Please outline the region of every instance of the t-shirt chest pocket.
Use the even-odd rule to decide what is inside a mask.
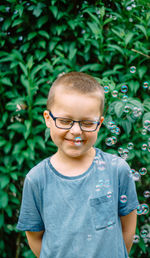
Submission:
[[[95,227],[96,230],[105,229],[103,228],[109,227],[114,224],[115,224],[115,214],[113,202],[112,193],[110,195],[106,195],[90,199],[90,206],[92,214],[92,217]]]

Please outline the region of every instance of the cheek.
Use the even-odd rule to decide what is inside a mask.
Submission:
[[[88,140],[92,141],[90,142],[95,142],[97,138],[97,134],[99,133],[95,132],[89,132],[87,136]]]

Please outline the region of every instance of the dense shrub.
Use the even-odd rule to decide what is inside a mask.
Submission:
[[[122,156],[128,162],[132,169],[132,173],[136,183],[140,205],[138,209],[138,222],[136,234],[130,257],[147,257],[150,250],[148,245],[150,232],[148,215],[149,211],[148,202],[150,194],[148,188],[150,181],[148,174],[150,170],[150,100],[149,96],[150,90],[149,72],[150,68],[150,5],[146,0],[116,1],[107,0],[97,1],[38,0],[7,0],[1,1],[0,10],[0,58],[0,93],[1,97],[0,106],[1,113],[0,128],[0,230],[0,257],[34,257],[29,249],[25,239],[24,234],[16,231],[16,225],[20,207],[23,182],[25,176],[29,169],[46,157],[55,152],[56,148],[49,137],[49,133],[46,129],[42,114],[45,108],[48,91],[52,82],[60,73],[74,70],[88,73],[96,77],[104,87],[106,96],[105,115],[105,121],[100,131],[96,146],[107,152]]]

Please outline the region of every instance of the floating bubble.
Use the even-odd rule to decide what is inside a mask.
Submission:
[[[133,180],[136,181],[140,181],[141,176],[139,172],[138,171],[135,171],[134,175],[133,173]]]
[[[126,95],[125,94],[122,98],[122,99],[125,103],[128,99],[128,96]]]
[[[139,204],[137,207],[137,215],[142,215],[143,211],[142,206]]]
[[[141,133],[142,135],[146,135],[147,134],[147,130],[146,129],[142,129]]]
[[[144,215],[148,214],[149,210],[149,206],[146,204],[142,204],[142,208],[143,212],[142,214]]]
[[[129,11],[132,10],[132,6],[128,6],[126,9]]]
[[[133,176],[132,169],[128,171],[128,176],[131,177]]]
[[[123,93],[127,93],[128,89],[128,86],[126,85],[122,85],[121,88],[121,92]]]
[[[104,93],[108,93],[109,91],[109,86],[104,86]]]
[[[110,137],[106,138],[105,142],[107,146],[111,146],[115,144],[116,144],[117,140],[117,138],[115,137]]]
[[[116,127],[115,130],[115,134],[118,135],[122,132],[121,131],[119,127]]]
[[[112,92],[112,95],[115,99],[118,95],[118,92],[119,91],[115,90]]]
[[[133,242],[134,243],[136,244],[139,243],[140,239],[139,235],[134,235]]]
[[[120,200],[121,203],[126,203],[127,201],[127,196],[125,195],[121,195]]]
[[[126,105],[124,108],[124,112],[127,113],[129,113],[130,109],[130,106]]]
[[[107,198],[111,198],[112,194],[112,192],[110,191],[108,192],[107,193]]]
[[[145,143],[141,145],[143,146],[140,148],[144,151],[148,150],[147,149],[147,144]]]
[[[148,232],[149,233],[147,228],[143,229],[142,229],[140,233],[140,235],[142,238],[146,238],[148,236]]]
[[[149,198],[150,196],[150,191],[146,190],[146,192],[145,190],[143,194],[145,198]]]
[[[111,130],[115,128],[116,126],[114,121],[109,121],[108,124],[108,128]]]
[[[121,157],[126,160],[128,157],[129,150],[127,149],[123,149],[123,152],[121,153]]]
[[[127,146],[128,149],[131,150],[134,148],[134,144],[131,142],[129,142]]]
[[[145,168],[141,168],[139,171],[140,175],[145,175],[147,173],[147,169]]]
[[[137,72],[136,71],[136,67],[135,66],[131,66],[130,68],[130,72],[133,73]]]
[[[121,147],[118,148],[118,153],[121,154],[123,153],[123,148]]]
[[[150,131],[150,120],[145,120],[144,123],[144,129],[147,129],[145,130]]]
[[[143,84],[143,88],[146,89],[148,88],[149,84],[148,80],[147,82],[146,80]]]

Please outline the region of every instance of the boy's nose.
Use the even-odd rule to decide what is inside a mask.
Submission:
[[[83,133],[82,132],[82,131],[78,122],[74,122],[73,126],[71,127],[70,132],[76,135]]]

